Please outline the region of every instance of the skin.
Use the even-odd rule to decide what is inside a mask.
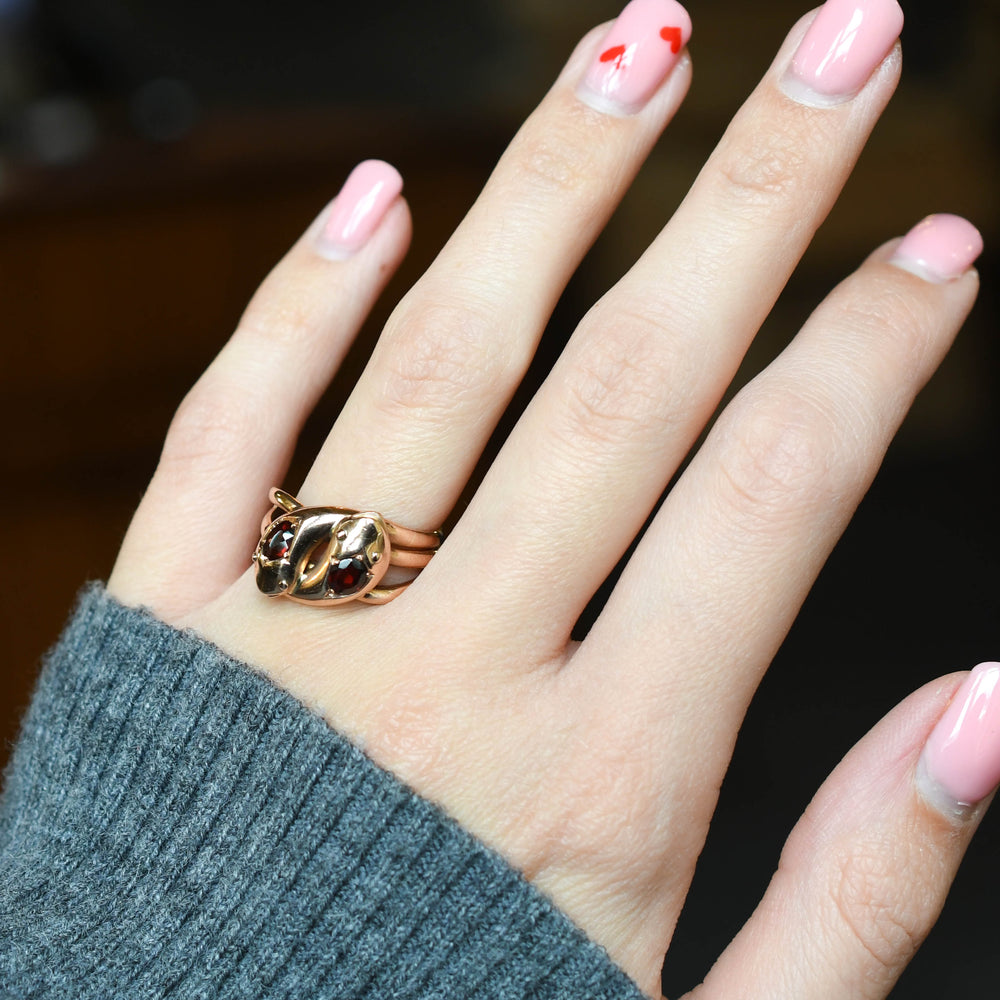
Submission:
[[[409,242],[410,218],[402,198],[392,205],[372,239],[351,258],[331,261],[314,250],[319,220],[263,283],[226,348],[185,398],[170,429],[158,469],[130,530],[108,587],[124,603],[147,605],[168,622],[191,628],[261,669],[520,868],[655,998],[664,953],[684,901],[746,706],[826,557],[861,499],[913,398],[941,360],[977,295],[976,274],[935,285],[889,264],[894,243],[877,250],[822,303],[789,347],[729,404],[654,520],[586,642],[573,644],[569,633],[585,603],[624,551],[713,412],[750,342],[844,182],[899,78],[900,52],[895,48],[857,97],[833,108],[810,109],[787,98],[778,82],[809,22],[797,25],[674,216],[631,271],[593,306],[520,421],[440,552],[401,599],[384,607],[319,611],[260,596],[246,567],[270,485],[281,484],[300,427]],[[528,363],[559,293],[685,95],[692,70],[686,54],[642,112],[617,118],[588,107],[574,93],[607,27],[586,36],[553,88],[513,141],[476,204],[426,275],[401,301],[298,495],[302,501],[373,509],[407,526],[434,527],[448,515]],[[884,997],[934,921],[982,809],[944,816],[919,794],[914,775],[923,743],[962,680],[954,675],[913,694],[855,748],[825,783],[786,845],[778,871],[758,910],[696,991],[699,999]],[[173,526],[201,512],[209,494],[224,530],[194,572]],[[267,374],[270,405],[261,411],[250,388]]]

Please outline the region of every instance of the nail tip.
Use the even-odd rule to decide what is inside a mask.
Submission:
[[[831,107],[851,99],[861,92],[880,64],[888,58],[902,31],[902,10],[895,0],[827,0],[809,26],[790,62],[786,73],[798,78],[805,90],[795,92],[805,98],[799,102],[818,107]]]
[[[629,116],[640,112],[683,60],[692,31],[690,15],[677,0],[631,0],[623,9],[605,34],[593,59],[577,90],[577,94],[583,102],[597,110],[619,116]]]
[[[889,263],[929,281],[943,283],[956,280],[968,272],[982,253],[984,246],[982,235],[976,227],[964,217],[948,213],[936,213],[926,217],[909,230],[900,243]]]
[[[993,793],[1000,781],[1000,662],[986,661],[973,668],[956,690],[951,701],[926,740],[917,769],[917,783],[926,799],[946,815],[967,815],[976,811]]]
[[[329,208],[327,218],[319,233],[317,248],[326,259],[341,260],[353,256],[362,249],[379,225],[393,203],[402,191],[403,181],[400,172],[390,163],[377,159],[367,159],[357,164],[351,171]]]
[[[369,187],[377,183],[382,185],[384,191],[394,196],[401,192],[403,187],[403,177],[397,168],[387,161],[376,158],[360,161],[351,171],[341,190],[347,188],[351,181],[357,181],[362,178]]]
[[[1000,661],[983,661],[972,669],[971,674],[977,678],[990,673],[1000,675]]]
[[[905,23],[905,14],[903,9],[898,0],[890,0],[891,3],[894,9],[897,25],[897,35],[901,33]]]

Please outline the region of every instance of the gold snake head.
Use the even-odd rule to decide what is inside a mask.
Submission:
[[[385,524],[379,514],[329,507],[303,507],[288,495],[279,492],[275,507],[264,523],[261,537],[253,556],[257,587],[268,596],[285,596],[299,601],[333,603],[348,601],[364,595],[380,582],[389,564],[389,542]]]

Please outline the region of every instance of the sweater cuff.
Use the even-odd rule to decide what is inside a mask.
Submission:
[[[96,586],[89,588],[43,671],[10,766],[0,812],[0,991],[40,998],[240,998],[457,1000],[465,997],[641,1000],[644,995],[607,955],[501,858],[379,767],[286,692],[192,634],[179,632],[143,611],[122,607]]]

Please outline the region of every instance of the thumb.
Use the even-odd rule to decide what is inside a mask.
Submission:
[[[787,841],[778,868],[758,909],[716,963],[703,984],[688,995],[691,1000],[761,1000],[793,996],[800,1000],[878,1000],[886,996],[937,919],[966,848],[1000,777],[1000,664],[993,663],[931,683],[904,701],[854,748],[823,785]]]

